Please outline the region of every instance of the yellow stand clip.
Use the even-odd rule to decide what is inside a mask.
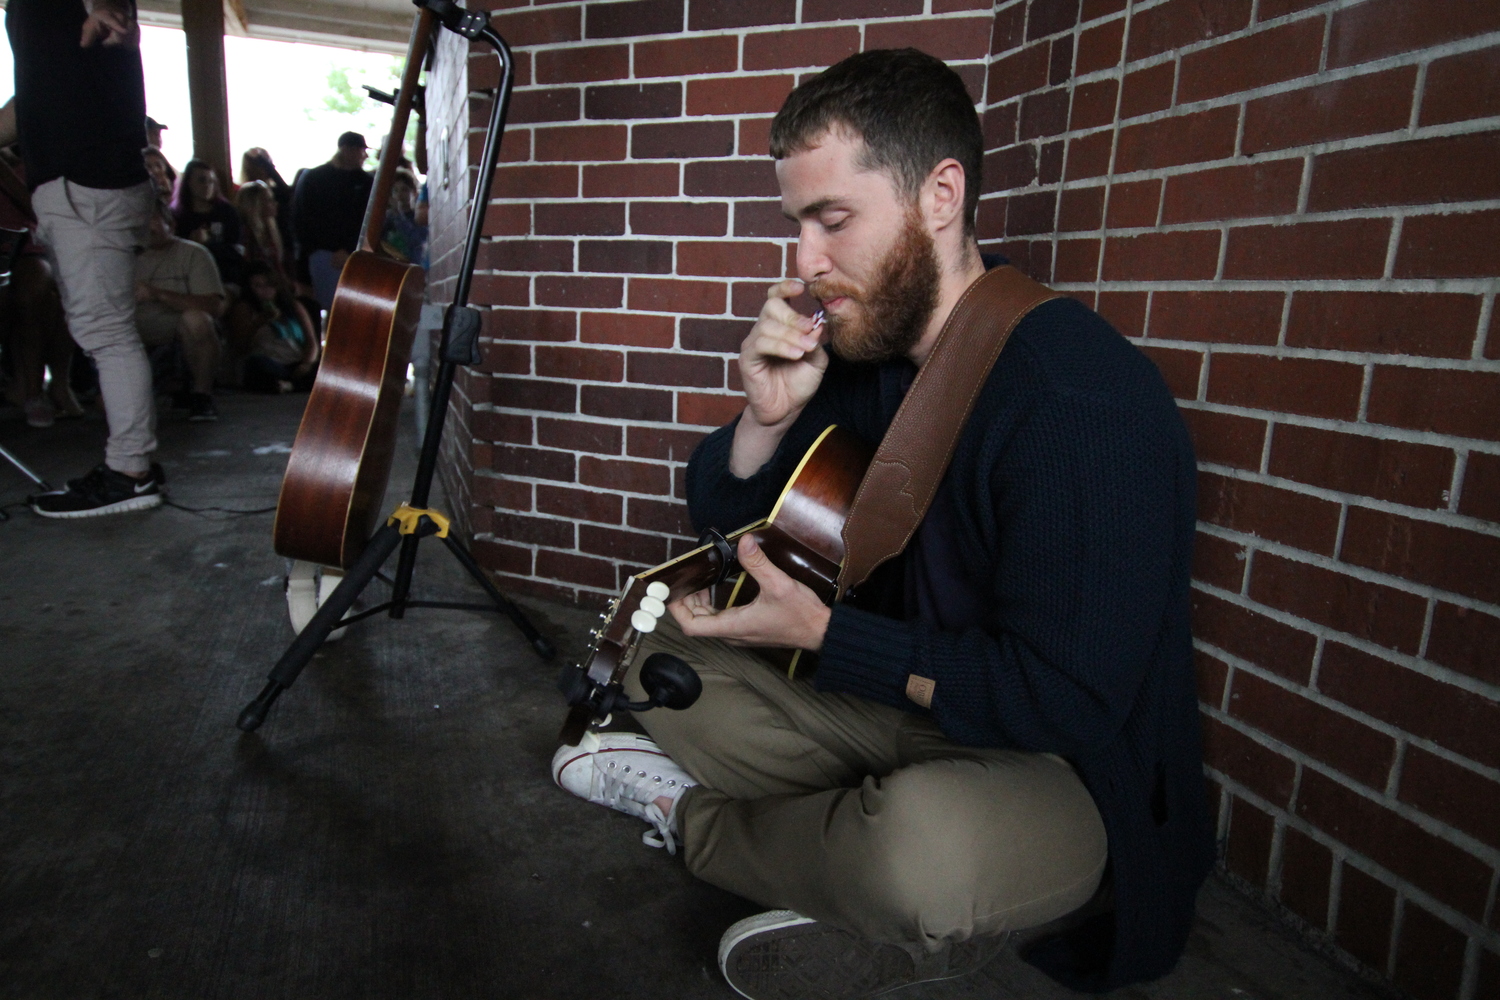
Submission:
[[[418,530],[421,518],[425,516],[433,522],[439,529],[436,533],[436,537],[445,538],[449,535],[450,521],[446,516],[433,509],[418,509],[407,504],[403,504],[392,513],[387,522],[388,526],[399,524],[401,534],[406,535],[415,534]]]

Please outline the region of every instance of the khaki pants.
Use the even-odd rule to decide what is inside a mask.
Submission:
[[[704,880],[769,907],[786,908],[877,941],[919,943],[934,951],[944,942],[1037,926],[1078,909],[1096,893],[1106,863],[1106,836],[1096,806],[1071,766],[1054,755],[958,746],[945,738],[931,719],[850,696],[817,693],[808,682],[789,680],[752,653],[715,641],[687,639],[667,616],[642,645],[625,686],[633,700],[645,697],[635,673],[649,653],[667,650],[698,670],[705,690],[697,704],[683,712],[658,709],[639,716],[648,733],[700,784],[678,802],[678,823],[688,869]]]
[[[176,340],[180,341],[191,379],[191,390],[196,393],[211,394],[219,363],[220,343],[213,317],[201,310],[178,311],[163,304],[149,301],[137,305],[136,322],[142,342],[150,349]]]
[[[40,185],[33,193],[39,240],[48,250],[72,337],[96,363],[109,430],[105,459],[113,470],[135,476],[147,472],[156,445],[154,400],[150,366],[135,327],[135,257],[144,241],[155,194],[150,182],[119,190],[93,189],[59,179]]]

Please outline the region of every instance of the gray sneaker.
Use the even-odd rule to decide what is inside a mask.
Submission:
[[[786,910],[764,912],[737,922],[724,933],[719,946],[719,966],[726,980],[739,994],[752,1000],[852,1000],[874,997],[914,984],[961,977],[982,968],[1006,946],[1009,934],[951,943],[932,955],[919,945],[878,943]]]

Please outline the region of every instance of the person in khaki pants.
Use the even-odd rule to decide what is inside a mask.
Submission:
[[[174,236],[171,210],[158,203],[153,212],[147,247],[136,259],[136,324],[142,342],[150,349],[175,342],[181,345],[191,381],[186,397],[190,421],[214,421],[219,417],[211,394],[220,356],[220,342],[216,321],[226,310],[226,294],[215,262],[209,250],[199,243]]]
[[[1163,974],[1177,961],[1191,925],[1195,892],[1212,862],[1188,621],[1196,466],[1172,396],[1151,361],[1078,300],[1059,296],[1021,319],[978,393],[932,503],[902,555],[859,586],[859,601],[826,606],[742,537],[738,562],[760,585],[753,603],[717,612],[705,591],[675,602],[634,658],[669,651],[698,670],[704,693],[690,709],[641,715],[647,733],[595,732],[553,756],[553,778],[569,792],[649,820],[648,842],[682,848],[689,871],[772,909],[728,928],[719,945],[719,968],[746,998],[863,997],[980,968],[1014,931],[1048,925],[1022,956],[1072,988],[1099,992]],[[740,417],[703,440],[688,465],[688,509],[696,527],[729,531],[767,516],[807,448],[831,424],[878,444],[959,299],[990,266],[974,236],[984,138],[964,82],[936,58],[910,49],[859,53],[798,86],[773,121],[770,140],[785,214],[798,224],[797,277],[774,285],[738,359],[747,403]],[[817,651],[816,673],[781,676],[747,647]],[[822,306],[821,323],[789,301],[806,292]],[[625,689],[637,701],[645,695],[633,674]]]

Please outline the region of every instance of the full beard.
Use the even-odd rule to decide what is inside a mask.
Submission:
[[[829,314],[826,321],[831,347],[840,357],[853,362],[882,362],[909,354],[921,338],[936,307],[939,295],[940,273],[934,241],[922,223],[919,212],[911,210],[894,245],[876,268],[876,272],[866,288],[831,282],[815,282],[810,291],[817,298],[824,301],[843,296],[853,308],[850,316]]]

